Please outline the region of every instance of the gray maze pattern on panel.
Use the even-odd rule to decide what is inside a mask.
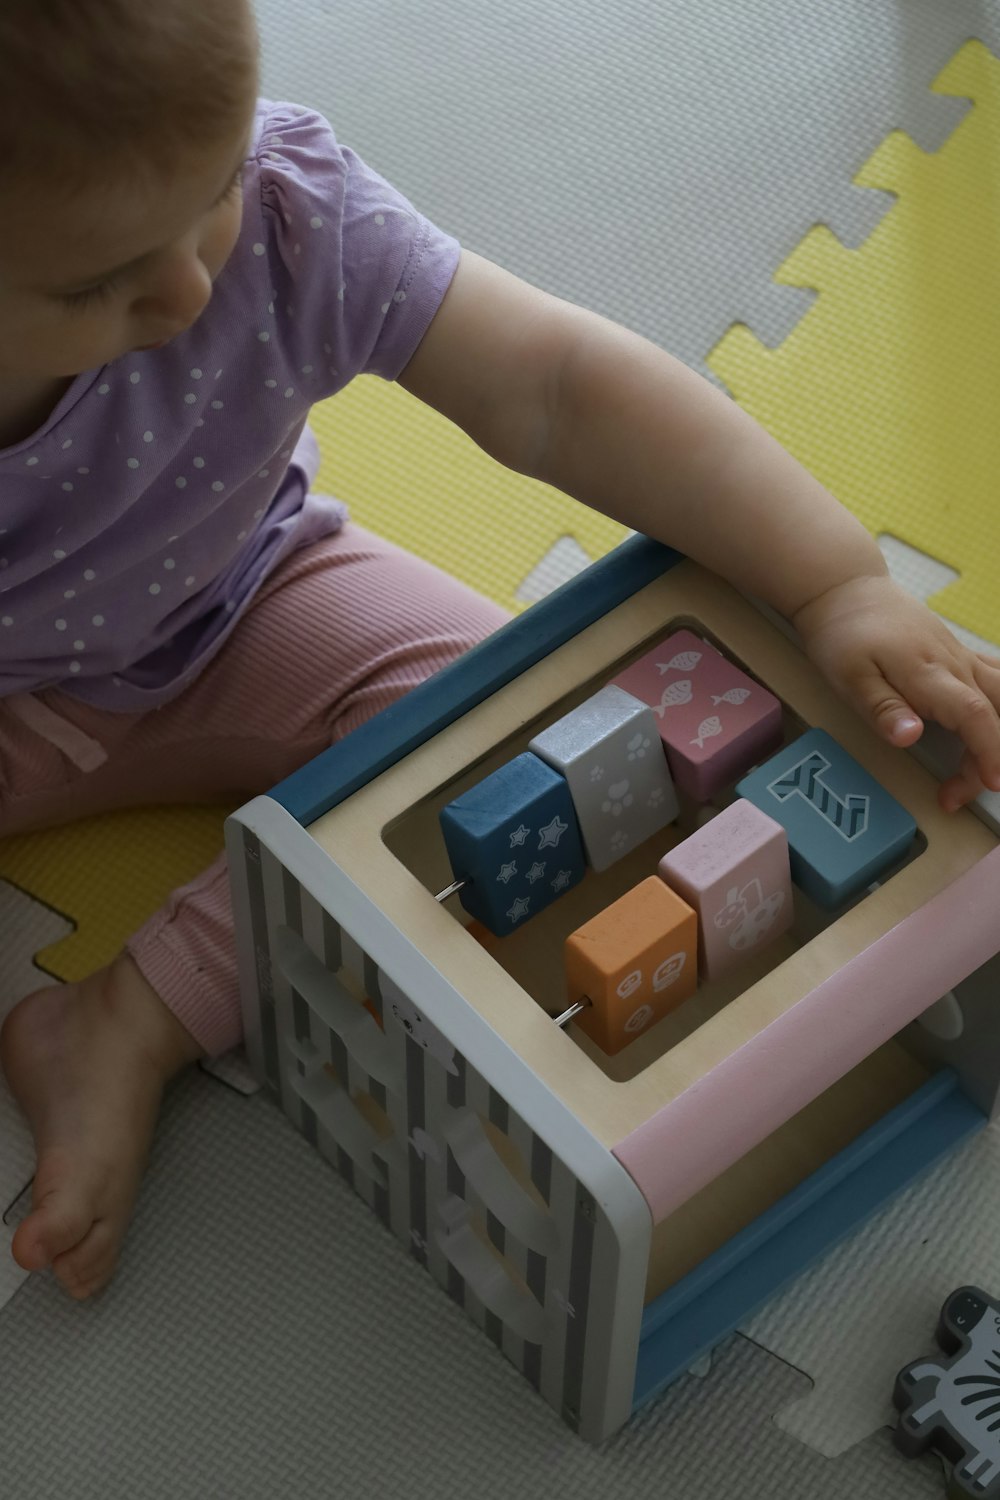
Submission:
[[[594,1197],[504,1097],[433,1027],[404,992],[248,829],[244,834],[261,1024],[260,1071],[291,1122],[340,1173],[398,1240],[575,1430],[596,1436],[602,1420],[619,1260],[616,1234]]]

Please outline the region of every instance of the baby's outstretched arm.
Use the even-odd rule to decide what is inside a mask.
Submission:
[[[635,529],[667,542],[772,605],[796,626],[810,655],[835,687],[886,739],[904,748],[919,738],[925,717],[957,732],[967,748],[959,772],[940,789],[943,806],[956,809],[986,786],[1000,792],[1000,660],[978,655],[961,644],[941,620],[892,581],[878,547],[866,530],[764,430],[707,381],[649,342],[611,322],[538,291],[479,257],[465,251],[450,290],[400,383],[456,421],[486,450],[511,467],[543,480]]]

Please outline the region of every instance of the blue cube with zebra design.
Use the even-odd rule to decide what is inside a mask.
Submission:
[[[738,783],[736,791],[782,825],[787,831],[793,881],[817,904],[827,910],[838,908],[860,893],[906,854],[916,834],[916,822],[901,804],[825,731],[812,728]]]

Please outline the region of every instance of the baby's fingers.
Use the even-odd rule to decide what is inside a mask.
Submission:
[[[983,791],[983,785],[971,754],[967,751],[963,754],[958,771],[941,785],[938,795],[941,806],[946,812],[954,812],[976,798]]]
[[[925,708],[926,715],[960,736],[966,748],[967,757],[976,774],[977,783],[971,795],[977,795],[983,784],[993,790],[1000,790],[1000,717],[996,704],[1000,696],[1000,673],[993,667],[982,667],[971,684],[946,669],[936,670],[927,683]]]

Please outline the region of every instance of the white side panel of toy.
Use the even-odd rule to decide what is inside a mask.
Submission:
[[[271,990],[269,955],[258,956],[254,943],[254,932],[260,925],[264,908],[260,872],[259,843],[236,815],[226,819],[225,837],[232,903],[245,1049],[253,1073],[262,1083],[266,1076],[262,1025]]]
[[[236,921],[246,982],[260,1076],[300,1130],[344,1176],[413,1255],[580,1434],[596,1442],[616,1429],[630,1413],[650,1234],[649,1210],[625,1171],[380,914],[277,803],[262,797],[235,816],[229,842],[251,873],[233,887],[244,908]]]

